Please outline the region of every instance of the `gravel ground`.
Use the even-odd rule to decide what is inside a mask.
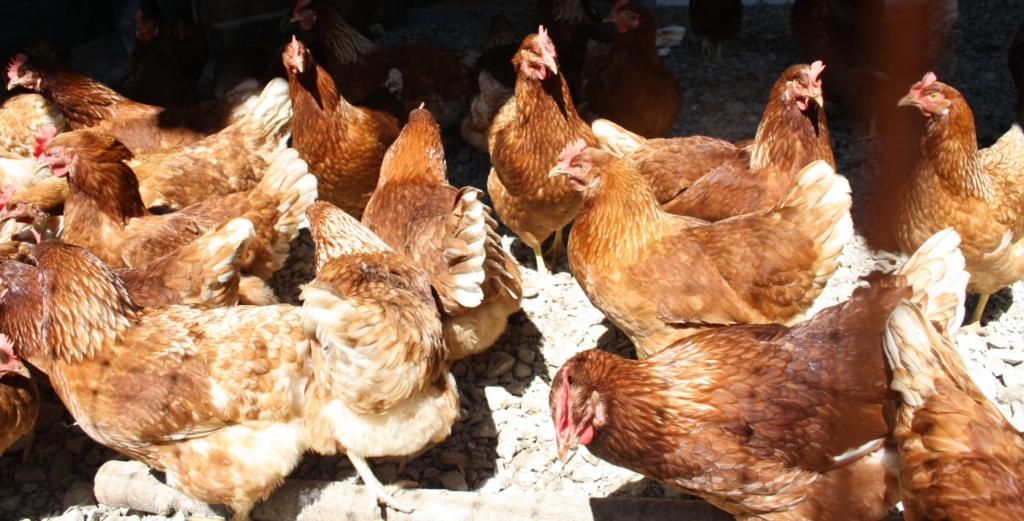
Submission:
[[[675,498],[679,494],[629,471],[606,464],[581,449],[563,465],[557,461],[547,400],[550,377],[573,353],[597,346],[631,357],[632,345],[591,305],[570,275],[564,257],[556,270],[556,283],[541,289],[529,250],[503,228],[504,243],[523,264],[526,289],[522,312],[512,316],[506,333],[492,350],[456,363],[453,368],[461,394],[461,415],[448,440],[407,464],[401,477],[394,462],[376,462],[375,473],[384,483],[404,478],[428,487],[496,493],[548,491],[581,496],[634,495]],[[673,135],[705,134],[736,141],[753,137],[770,87],[779,73],[799,59],[788,29],[788,6],[758,4],[747,8],[742,32],[724,46],[720,62],[700,55],[700,42],[689,38],[664,60],[686,89],[686,103],[673,129]],[[0,458],[0,518],[90,520],[137,519],[172,519],[96,505],[91,490],[94,472],[105,461],[121,457],[85,436],[50,390],[45,390],[34,446],[25,465],[16,451]],[[1006,48],[1024,13],[1024,0],[982,1],[961,2],[961,16],[940,78],[960,89],[976,114],[980,144],[988,145],[1006,131],[1012,119],[1013,86],[1006,67]],[[1020,282],[992,297],[984,335],[960,334],[960,347],[977,382],[1019,429],[1024,426],[1024,330],[1024,306],[1014,302],[1014,294],[1024,291]],[[382,43],[429,41],[474,50],[483,46],[489,17],[500,3],[476,1],[457,11],[439,8],[418,12],[415,23],[389,30]],[[862,133],[838,104],[828,104],[829,125],[840,171],[849,177],[854,189],[856,221],[864,212],[870,166],[877,144],[852,139]],[[868,249],[865,239],[857,234],[843,252],[840,267],[815,305],[816,310],[848,298],[860,277],[876,269],[891,269],[900,258]],[[447,149],[451,184],[484,187],[489,165],[485,155],[460,142]],[[312,279],[312,244],[305,233],[294,249],[289,265],[274,278],[281,299],[294,301],[300,285]],[[308,455],[293,476],[324,480],[358,480],[346,458]],[[659,24],[687,24],[683,8],[658,8]],[[526,11],[504,10],[525,35],[530,19]],[[99,64],[110,75],[124,70],[123,64]]]

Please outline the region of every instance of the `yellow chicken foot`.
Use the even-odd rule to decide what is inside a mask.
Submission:
[[[376,478],[365,459],[358,455],[349,453],[348,456],[354,467],[366,486],[374,497],[375,505],[384,505],[394,510],[406,513],[411,513],[414,509],[399,502],[395,499],[386,491],[384,487]]]
[[[254,506],[253,502],[244,504],[238,504],[230,505],[232,512],[231,521],[251,521],[250,513]]]
[[[970,319],[965,326],[970,328],[976,332],[981,329],[981,325],[980,321],[990,295],[986,294],[980,294],[978,302]]]
[[[548,277],[548,273],[546,268],[545,263],[543,252],[540,245],[536,245],[538,246],[533,247],[534,252],[536,261],[536,267],[539,278],[541,282],[546,281]]]
[[[565,254],[565,246],[563,238],[563,229],[560,229],[555,232],[555,236],[551,246],[548,250],[545,255],[550,258],[553,268],[557,265],[557,262],[561,255]]]

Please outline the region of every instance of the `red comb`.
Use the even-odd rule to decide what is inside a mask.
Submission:
[[[911,93],[919,94],[924,88],[926,88],[937,80],[936,75],[932,72],[927,72],[921,80],[913,85],[910,90]]]
[[[57,135],[57,131],[54,125],[48,124],[42,127],[37,135],[34,136],[33,155],[34,158],[39,159],[44,153],[46,148],[53,139]]]
[[[816,87],[820,87],[821,81],[820,76],[821,72],[826,68],[822,61],[819,60],[812,63],[810,66],[809,80],[812,85]]]
[[[538,42],[544,52],[555,56],[555,48],[553,43],[551,39],[549,38],[547,30],[541,24],[538,29]]]
[[[18,70],[22,64],[26,62],[28,58],[25,54],[19,53],[14,56],[8,68],[7,74],[9,79],[12,80],[18,75]]]
[[[558,164],[568,168],[568,163],[585,149],[587,145],[584,140],[578,138],[577,140],[566,145],[566,146],[558,157]]]
[[[293,10],[292,15],[298,15],[302,8],[310,4],[312,0],[298,0]]]

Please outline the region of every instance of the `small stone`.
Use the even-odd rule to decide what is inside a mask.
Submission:
[[[531,471],[526,470],[522,470],[516,473],[516,478],[519,484],[527,488],[531,488],[533,484],[537,482],[537,477],[535,473]]]
[[[64,495],[62,505],[64,511],[75,507],[79,508],[93,506],[97,504],[94,496],[92,483],[82,481],[77,481],[72,483]]]
[[[521,406],[522,410],[528,414],[533,414],[541,411],[547,408],[547,404],[548,400],[547,396],[541,394],[536,392],[533,392],[526,395],[523,400]]]
[[[1001,376],[1006,387],[1010,388],[1024,385],[1024,375],[1022,370],[1017,368],[1007,367]]]
[[[985,340],[989,346],[995,349],[1011,349],[1012,345],[1010,341],[1004,335],[997,333],[991,333],[987,335]]]
[[[86,445],[91,439],[87,436],[79,436],[67,442],[64,447],[65,449],[75,455],[80,455],[83,451]]]
[[[423,471],[422,475],[426,479],[432,479],[437,477],[440,473],[439,469],[432,468],[428,468]]]
[[[468,367],[464,362],[460,360],[453,365],[451,372],[455,377],[460,378],[465,376],[468,372]]]
[[[498,434],[496,428],[493,424],[489,423],[482,423],[472,430],[471,433],[472,437],[477,438],[496,438]]]
[[[532,374],[532,367],[521,362],[516,362],[513,367],[512,373],[515,378],[526,378]]]
[[[1024,352],[1017,351],[999,348],[997,349],[990,349],[988,352],[988,356],[992,358],[998,359],[1008,364],[1016,366],[1024,362]]]
[[[519,434],[519,439],[528,440],[537,439],[539,430],[537,424],[529,423],[523,426]]]
[[[519,348],[517,351],[517,356],[519,360],[528,365],[532,365],[534,362],[536,356],[536,352],[528,348]]]
[[[69,510],[64,512],[60,517],[54,518],[49,518],[55,521],[85,521],[85,515],[81,511],[76,508]]]
[[[531,299],[537,297],[539,294],[539,289],[530,285],[524,285],[522,288],[523,295],[521,296],[525,299]]]
[[[21,501],[21,495],[17,495],[0,500],[0,511],[8,513],[13,513],[17,510],[19,506]]]
[[[516,455],[518,447],[517,437],[504,436],[504,431],[499,438],[499,441],[495,450],[497,455],[504,460],[510,460]]]
[[[465,469],[468,467],[470,459],[467,455],[459,452],[449,451],[443,451],[439,458],[442,463],[448,465],[455,465]]]
[[[507,390],[502,387],[487,387],[484,391],[487,398],[487,402],[490,409],[494,411],[520,405],[521,399],[510,394]]]
[[[572,276],[570,273],[566,272],[560,272],[555,274],[554,273],[554,277],[563,281],[568,281],[572,280]]]
[[[464,477],[457,472],[446,472],[440,476],[440,482],[446,489],[456,491],[468,491],[468,486]]]
[[[993,376],[998,377],[1002,376],[1006,365],[1001,359],[995,358],[986,358],[984,363],[985,367]]]
[[[497,378],[505,374],[511,369],[515,362],[515,358],[504,352],[499,351],[493,353],[488,364],[486,369],[483,373],[484,378]]]
[[[505,388],[508,392],[517,397],[522,397],[526,392],[525,386],[521,383],[517,381],[514,381],[505,386]]]
[[[18,483],[41,482],[46,481],[46,475],[41,469],[33,468],[29,468],[21,470],[14,474],[13,478]]]
[[[62,477],[71,473],[73,469],[73,456],[71,452],[63,450],[55,454],[50,466],[48,474],[49,481],[54,482],[59,481]]]
[[[977,336],[969,333],[967,334],[959,334],[957,337],[957,344],[963,354],[964,349],[968,352],[981,352],[987,350],[986,342]]]
[[[988,397],[993,397],[997,395],[1000,386],[997,378],[983,368],[980,370],[971,370],[970,375],[983,393]]]
[[[473,366],[474,375],[481,376],[486,372],[487,367],[486,365],[482,363],[478,363]]]
[[[36,491],[39,487],[39,483],[29,482],[23,484],[21,488],[21,492],[25,494],[30,494]]]

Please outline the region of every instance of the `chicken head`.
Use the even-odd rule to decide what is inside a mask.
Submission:
[[[583,382],[574,382],[573,364],[567,362],[554,377],[554,382],[549,396],[553,422],[555,423],[557,445],[559,458],[564,462],[571,443],[575,439],[582,445],[588,445],[593,441],[595,429],[604,422],[603,413],[600,406],[600,396],[597,390],[586,393],[588,386]]]
[[[586,148],[586,144],[581,138],[572,143],[569,143],[559,156],[556,165],[549,172],[549,177],[557,177],[563,175],[569,176],[570,185],[576,190],[582,192],[596,187],[600,178],[600,170],[593,165],[583,153]]]
[[[549,71],[553,76],[558,74],[557,56],[554,44],[543,26],[539,26],[538,33],[527,36],[523,41],[518,52],[513,58],[512,63],[518,69],[524,70],[527,76],[532,79],[543,80],[548,77]]]
[[[0,377],[10,374],[17,374],[27,378],[31,378],[29,370],[13,352],[13,345],[6,335],[0,333]],[[7,291],[6,286],[0,293],[0,297]]]
[[[619,0],[613,8],[611,13],[608,17],[604,19],[604,22],[612,22],[616,24],[616,30],[620,33],[625,33],[631,29],[637,28],[640,23],[640,14],[629,4],[629,0]]]
[[[292,12],[292,17],[289,22],[298,22],[303,30],[308,31],[312,29],[316,20],[316,11],[309,7],[311,0],[298,0]]]
[[[285,49],[282,55],[282,59],[284,66],[288,68],[293,74],[300,74],[304,72],[308,58],[308,51],[304,44],[293,35],[292,41],[286,45]]]
[[[942,91],[943,84],[937,81],[936,75],[932,72],[927,72],[922,80],[914,84],[907,95],[898,102],[898,106],[914,106],[919,108],[924,116],[929,117],[936,114],[943,115],[947,114],[951,104],[951,102]]]
[[[8,67],[7,73],[9,80],[7,88],[11,90],[19,86],[23,87],[30,90],[39,90],[41,79],[36,71],[26,65],[27,55],[20,53],[15,55]]]
[[[825,66],[820,60],[811,63],[809,72],[795,80],[791,80],[786,83],[786,95],[788,99],[795,99],[798,107],[801,111],[806,111],[809,106],[809,101],[814,100],[820,108],[824,106],[820,74],[824,70]]]

